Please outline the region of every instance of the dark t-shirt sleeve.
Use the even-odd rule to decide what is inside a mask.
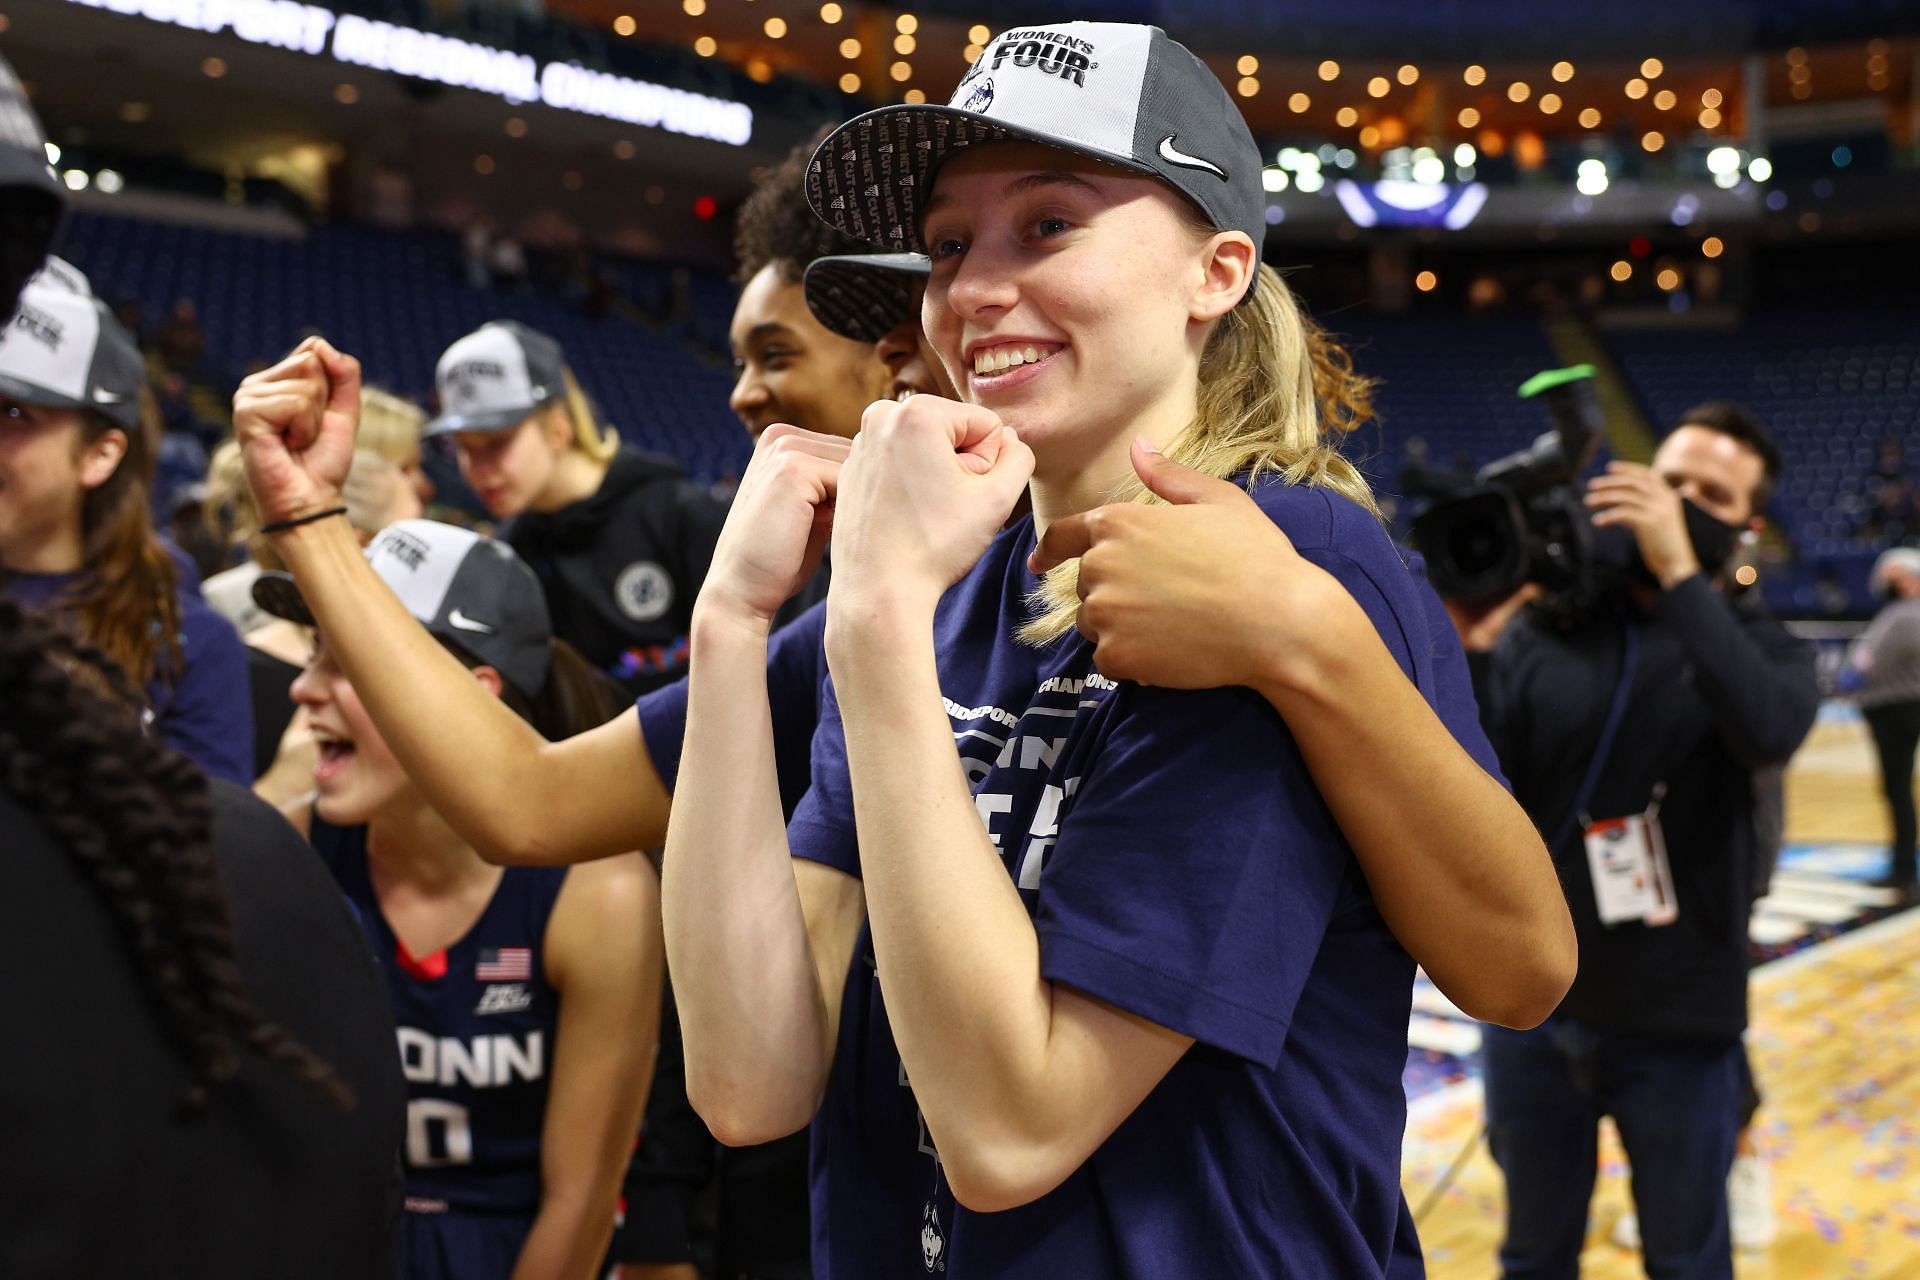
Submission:
[[[1358,909],[1365,896],[1352,856],[1281,717],[1263,700],[1243,688],[1185,692],[1122,685],[1099,714],[1109,718],[1090,768],[1062,809],[1058,840],[1041,874],[1037,919],[1044,974],[1202,1042],[1264,1064],[1278,1060],[1297,999],[1336,909]],[[1358,507],[1320,491],[1268,484],[1253,495],[1302,555],[1334,576],[1361,606],[1407,678],[1426,688],[1436,679],[1432,627],[1415,579],[1377,521]]]
[[[1248,690],[1173,691],[1122,685],[1098,713],[1107,721],[1086,771],[1062,806],[1058,838],[1042,864],[1036,919],[1043,975],[1212,1046],[1267,1065],[1278,1061],[1294,1008],[1340,894],[1351,858],[1278,713]]]
[[[822,863],[857,878],[861,871],[844,726],[831,678],[822,683],[819,723],[813,738],[811,754],[811,786],[790,818],[788,832],[790,852],[796,857]]]
[[[167,693],[156,718],[155,729],[161,741],[191,758],[210,775],[246,786],[253,780],[254,723],[246,648],[229,622],[196,598],[182,598],[182,653],[185,670]]]
[[[773,633],[769,640],[767,678],[783,812],[792,817],[809,784],[811,744],[818,721],[824,665],[825,601]],[[688,687],[684,678],[636,699],[636,712],[649,757],[670,791],[676,785],[685,735]]]

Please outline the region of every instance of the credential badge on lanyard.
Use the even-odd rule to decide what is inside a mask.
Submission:
[[[1644,813],[1593,821],[1582,815],[1585,843],[1597,914],[1603,924],[1611,926],[1634,920],[1648,926],[1668,925],[1678,918],[1678,904],[1658,814],[1665,788],[1657,785],[1652,802]]]

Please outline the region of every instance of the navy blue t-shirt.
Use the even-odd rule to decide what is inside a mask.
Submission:
[[[409,1210],[417,1212],[478,1211],[532,1215],[541,1200],[540,1148],[554,1053],[559,1000],[544,971],[546,927],[567,874],[567,868],[507,867],[488,905],[464,938],[432,956],[412,957],[386,921],[368,872],[365,827],[337,828],[313,816],[309,838],[351,903],[387,982],[395,1016],[397,1044],[408,1093],[404,1180]]]
[[[179,637],[183,666],[176,679],[156,678],[147,688],[147,708],[152,716],[153,731],[159,740],[190,758],[208,774],[247,787],[253,782],[254,726],[245,646],[229,622],[210,608],[199,593],[197,577],[183,570],[177,596],[181,625]],[[28,609],[56,609],[79,575],[18,573],[3,576],[6,596]]]
[[[810,747],[826,694],[827,669],[824,652],[826,602],[822,599],[769,637],[767,679],[778,778],[784,814],[791,817],[810,784]],[[635,701],[640,726],[652,763],[671,792],[675,784],[683,748],[687,711],[688,685],[685,678],[641,696]]]
[[[953,1201],[894,1045],[866,930],[849,974],[831,1083],[813,1129],[815,1269],[830,1275],[944,1274],[950,1278],[1383,1275],[1403,1210],[1398,1180],[1405,1107],[1401,1089],[1413,963],[1388,931],[1280,716],[1249,689],[1179,692],[1110,681],[1095,671],[1092,646],[1076,635],[1039,650],[1011,638],[1030,613],[1032,524],[1024,520],[999,536],[973,571],[941,600],[934,626],[940,685],[978,811],[1034,919],[1044,975],[1193,1038],[1198,1042],[1116,1131],[1063,1185],[1031,1204],[999,1214],[974,1214]],[[1436,687],[1435,627],[1414,578],[1374,517],[1331,492],[1267,483],[1254,496],[1306,557],[1331,572],[1361,604],[1406,673],[1425,689]],[[814,742],[813,785],[788,828],[794,854],[860,874],[843,727],[831,695]]]

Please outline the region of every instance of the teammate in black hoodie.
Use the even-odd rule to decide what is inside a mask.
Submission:
[[[727,504],[671,459],[620,446],[616,433],[601,425],[554,339],[515,322],[495,320],[450,345],[437,366],[442,415],[427,426],[427,435],[453,435],[463,473],[494,517],[510,521],[502,536],[533,567],[545,590],[555,632],[635,695],[676,678],[684,671],[689,616],[726,515]]]

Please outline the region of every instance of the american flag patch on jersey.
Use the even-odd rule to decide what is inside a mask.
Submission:
[[[482,982],[493,983],[527,981],[531,979],[531,949],[523,947],[481,949],[476,967],[476,978]]]

